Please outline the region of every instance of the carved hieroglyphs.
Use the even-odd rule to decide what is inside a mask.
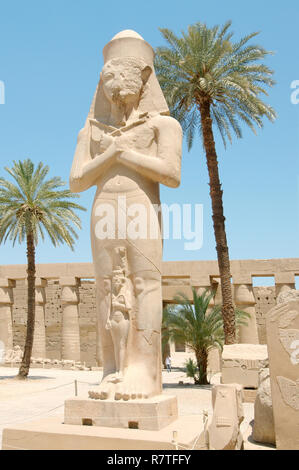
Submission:
[[[268,366],[268,353],[266,345],[240,344],[236,344],[234,345],[225,345],[223,350],[222,359],[222,383],[226,384],[235,383],[239,383],[245,388],[252,388],[257,389],[259,384],[259,370]]]
[[[80,131],[70,177],[70,189],[75,192],[85,191],[92,186],[97,186],[91,217],[91,240],[97,288],[97,335],[102,357],[104,373],[102,382],[98,388],[90,392],[90,398],[125,400],[150,397],[161,393],[161,341],[162,301],[161,275],[162,265],[162,243],[159,189],[159,184],[177,188],[180,182],[182,131],[178,122],[169,116],[169,111],[153,68],[154,51],[137,32],[126,30],[116,35],[104,48],[104,65],[96,92],[84,128]]]
[[[294,299],[278,305],[269,312],[267,316],[267,334],[271,382],[271,386],[277,448],[281,450],[299,450],[299,344],[299,300]]]
[[[213,416],[211,424],[208,430],[209,438],[209,450],[240,450],[243,446],[243,438],[239,428],[244,419],[244,415],[242,391],[242,386],[238,384],[228,384],[226,385],[217,385],[213,387],[212,392]]]

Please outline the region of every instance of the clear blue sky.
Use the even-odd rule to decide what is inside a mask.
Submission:
[[[276,72],[275,77],[277,84],[267,99],[280,115],[275,124],[265,123],[265,128],[255,136],[245,129],[243,140],[236,141],[225,151],[221,142],[217,139],[221,178],[223,185],[227,233],[231,259],[298,257],[299,174],[298,165],[299,105],[291,105],[291,82],[299,79],[298,17],[299,13],[298,0],[287,0],[283,2],[254,0],[247,2],[236,0],[205,2],[198,0],[129,1],[70,0],[1,2],[0,19],[0,80],[5,83],[6,105],[0,105],[0,176],[6,175],[2,167],[29,156],[34,162],[42,161],[50,166],[52,175],[59,175],[67,182],[76,142],[77,134],[85,120],[102,65],[102,47],[121,29],[135,29],[154,47],[164,44],[158,27],[167,27],[177,32],[198,21],[202,21],[211,26],[232,19],[236,38],[254,31],[262,31],[256,42],[276,52],[267,62]],[[162,202],[199,203],[204,204],[204,242],[201,250],[185,252],[182,241],[165,242],[164,260],[216,259],[215,244],[212,226],[207,172],[201,143],[197,140],[189,154],[184,143],[181,186],[178,190],[161,188]],[[94,189],[82,194],[81,203],[89,209],[83,217],[83,226],[74,254],[66,246],[54,250],[49,242],[38,245],[37,262],[87,262],[91,260],[89,233],[89,215]],[[0,264],[25,263],[25,246],[0,245]]]

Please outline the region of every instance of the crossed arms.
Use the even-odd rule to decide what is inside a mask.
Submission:
[[[178,187],[180,183],[181,163],[182,132],[180,124],[171,117],[158,115],[152,118],[152,124],[155,131],[157,144],[157,156],[147,155],[136,151],[123,148],[117,137],[105,136],[107,147],[103,153],[96,155],[94,159],[91,158],[89,150],[90,146],[90,133],[87,127],[81,130],[78,137],[78,142],[70,176],[70,188],[72,192],[82,192],[93,186],[100,176],[104,174],[109,167],[114,164],[120,163],[129,168],[134,170],[146,178],[148,178],[155,182],[163,184],[169,187]]]

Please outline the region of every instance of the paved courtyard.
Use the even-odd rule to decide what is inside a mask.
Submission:
[[[15,379],[18,369],[14,368],[0,367],[0,442],[2,442],[2,430],[7,427],[13,427],[14,424],[26,422],[52,416],[63,416],[64,406],[64,401],[75,396],[75,380],[77,380],[78,388],[78,395],[86,396],[89,389],[99,383],[101,376],[101,371],[77,371],[54,369],[31,369],[29,379],[23,382]],[[163,371],[163,381],[164,393],[178,396],[179,415],[199,416],[205,410],[212,414],[211,395],[211,386],[199,387],[192,384],[183,371],[174,371],[170,373]],[[242,425],[243,434],[250,435],[250,423],[253,419],[254,405],[249,403],[244,403],[245,419]],[[262,449],[265,447],[247,442],[246,448]],[[220,380],[216,375],[213,379],[215,383]],[[184,381],[184,385],[179,385],[179,381]]]

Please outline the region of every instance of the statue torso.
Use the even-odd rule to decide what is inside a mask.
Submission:
[[[91,124],[91,155],[93,158],[105,151],[105,143],[103,137],[104,135],[118,138],[121,145],[125,150],[131,150],[144,155],[149,155],[157,159],[157,144],[155,127],[153,123],[153,119],[146,115],[142,115],[139,119],[128,125],[118,128],[93,121]],[[159,185],[144,177],[137,172],[129,168],[118,162],[117,162],[108,168],[101,176],[96,183],[98,187],[97,194],[104,193],[125,193],[139,190],[148,194],[159,195]]]

